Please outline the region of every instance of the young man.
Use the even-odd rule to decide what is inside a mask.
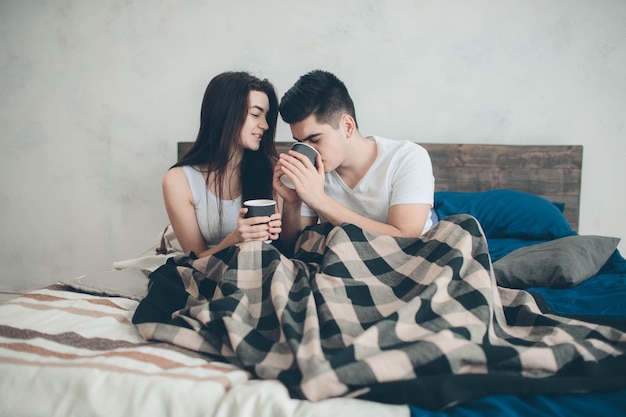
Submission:
[[[386,139],[375,136],[363,137],[359,131],[353,102],[343,82],[329,72],[316,70],[302,76],[282,97],[279,109],[282,119],[290,125],[293,138],[297,141],[309,144],[318,151],[317,168],[303,155],[293,151],[281,155],[274,171],[273,185],[284,200],[282,235],[283,242],[292,244],[303,229],[319,220],[337,225],[351,223],[369,232],[394,236],[417,237],[429,229],[437,220],[433,207],[434,199],[434,179],[430,157],[424,148],[412,142]],[[296,187],[294,191],[283,184],[279,178],[284,173]]]

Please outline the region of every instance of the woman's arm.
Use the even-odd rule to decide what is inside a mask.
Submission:
[[[214,247],[207,249],[204,239],[198,226],[192,193],[186,176],[182,167],[176,167],[169,170],[164,176],[162,182],[163,198],[170,223],[179,242],[184,252],[192,251],[199,257],[207,256],[226,248],[250,240],[266,240],[270,234],[270,217],[266,216],[261,217],[243,218],[248,209],[244,208],[240,210],[236,228]]]
[[[194,251],[197,255],[206,250],[206,246],[197,222],[192,192],[186,176],[182,167],[176,167],[167,171],[162,180],[162,189],[165,206],[170,223],[181,246],[184,252]]]

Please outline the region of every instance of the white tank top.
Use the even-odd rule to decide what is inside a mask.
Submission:
[[[214,246],[221,241],[236,228],[237,220],[241,203],[241,196],[233,200],[220,200],[208,189],[204,176],[198,166],[182,166],[187,177],[193,197],[196,216],[199,227],[207,248]],[[220,229],[219,206],[220,201],[223,207],[221,228]]]

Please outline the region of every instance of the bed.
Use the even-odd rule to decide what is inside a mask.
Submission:
[[[515,386],[529,378],[502,379],[500,392],[489,379],[483,392],[475,392],[476,379],[429,377],[421,384],[416,377],[407,385],[382,374],[394,364],[396,350],[385,356],[372,356],[377,383],[368,385],[350,384],[344,395],[336,395],[339,384],[364,373],[362,364],[352,361],[358,353],[332,352],[335,363],[343,360],[345,376],[333,362],[329,379],[302,381],[303,370],[287,372],[285,352],[268,349],[258,359],[268,366],[255,368],[228,348],[249,336],[239,322],[228,322],[236,329],[225,333],[222,324],[212,322],[211,333],[197,327],[199,318],[207,314],[200,294],[233,291],[194,276],[202,268],[220,268],[228,276],[230,261],[246,259],[240,252],[230,252],[202,265],[189,254],[181,254],[170,230],[166,229],[144,255],[113,263],[111,270],[90,273],[23,295],[0,306],[0,416],[97,416],[101,415],[150,416],[324,416],[329,415],[436,416],[623,415],[626,405],[626,390],[623,348],[626,313],[626,262],[617,249],[619,238],[604,236],[580,236],[578,232],[582,146],[532,146],[461,144],[424,144],[431,156],[437,184],[436,210],[448,230],[445,242],[426,242],[434,257],[444,245],[473,247],[473,270],[460,272],[472,284],[480,271],[483,282],[496,280],[507,314],[519,313],[527,305],[538,306],[537,318],[555,317],[555,328],[565,333],[573,328],[601,337],[608,347],[597,348],[610,354],[593,353],[605,367],[592,367],[582,373],[574,366],[550,380],[552,386]],[[319,247],[331,240],[343,242],[331,247],[341,262],[329,262],[329,270],[387,268],[385,274],[396,276],[409,261],[413,243],[369,236],[349,225],[337,231],[314,227],[309,234]],[[388,249],[391,244],[402,246],[404,259],[386,254],[383,262],[362,262],[362,253],[347,262],[337,247],[353,252],[355,241]],[[289,280],[293,273],[279,270],[284,263],[264,242],[245,246],[250,251],[264,254],[264,269]],[[293,271],[327,260],[325,255],[308,248]],[[367,332],[382,331],[379,322],[392,323],[392,302],[387,316],[368,319]],[[184,297],[180,294],[181,285],[170,280],[172,271],[189,271]],[[168,308],[155,312],[152,306],[185,305],[184,312],[173,317]],[[259,348],[248,355],[253,360],[263,349],[263,337],[248,343]],[[351,296],[354,304],[367,295],[355,286]],[[368,348],[380,350],[380,341],[370,337]],[[243,316],[261,304],[249,301]],[[180,155],[190,144],[181,141],[178,150]],[[273,332],[273,325],[266,320],[263,331]],[[423,328],[409,327],[407,338]],[[289,148],[290,142],[278,145],[279,152]],[[456,325],[459,333],[475,330]],[[340,301],[325,300],[330,309]],[[458,236],[459,224],[468,233]],[[333,335],[330,324],[321,330]],[[489,296],[477,283],[474,288]],[[162,323],[152,317],[163,314]],[[226,340],[210,340],[215,334]],[[149,292],[147,275],[153,283]],[[454,317],[442,315],[451,323]]]

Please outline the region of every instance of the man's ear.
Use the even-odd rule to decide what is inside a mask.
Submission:
[[[349,138],[355,133],[356,129],[356,124],[354,120],[351,115],[345,114],[344,114],[341,119],[341,125],[344,130],[346,138]]]

